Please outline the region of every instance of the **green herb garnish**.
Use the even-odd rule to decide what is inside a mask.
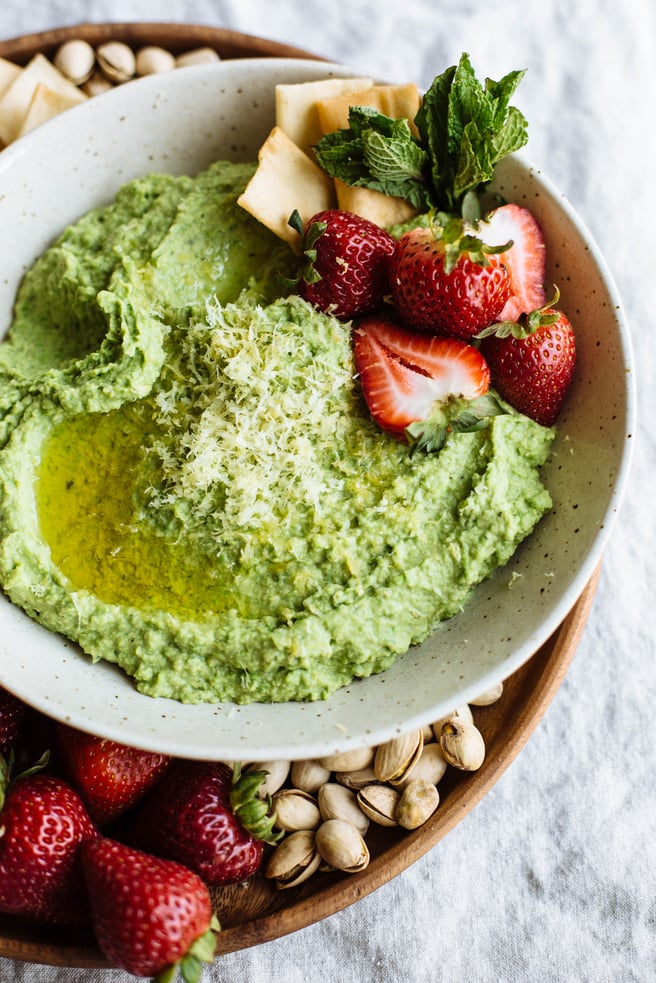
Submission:
[[[352,186],[367,188],[405,199],[420,211],[436,209],[460,215],[468,193],[479,193],[492,178],[495,166],[502,158],[519,149],[527,142],[527,121],[510,101],[525,71],[510,72],[497,83],[487,78],[483,86],[476,78],[468,55],[463,53],[457,66],[451,67],[435,79],[426,93],[414,121],[418,137],[413,134],[408,119],[395,120],[369,107],[350,107],[348,127],[325,135],[314,148],[318,162],[328,174]]]

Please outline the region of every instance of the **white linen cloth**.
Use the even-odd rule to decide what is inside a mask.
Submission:
[[[656,383],[656,357],[652,342],[656,300],[653,221],[656,213],[654,74],[656,51],[656,8],[651,0],[618,3],[607,0],[495,0],[489,4],[470,0],[122,0],[6,0],[0,7],[1,38],[87,21],[185,21],[220,26],[293,44],[393,81],[415,80],[423,87],[467,50],[478,74],[497,79],[515,67],[529,69],[514,100],[530,121],[529,155],[567,195],[599,243],[618,284],[632,327],[642,411],[631,481],[605,557],[591,616],[570,670],[549,711],[524,750],[483,802],[425,857],[377,891],[346,910],[291,936],[220,958],[202,976],[209,983],[528,983],[653,983],[656,979],[656,697],[655,508],[652,500],[656,447],[648,411]],[[1,983],[126,983],[134,978],[123,972],[52,968],[0,959]]]

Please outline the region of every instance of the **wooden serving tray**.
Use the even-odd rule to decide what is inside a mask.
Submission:
[[[475,708],[475,720],[484,737],[487,751],[484,765],[472,775],[449,769],[439,786],[441,801],[436,813],[420,829],[412,832],[371,826],[366,838],[372,857],[369,866],[359,874],[319,873],[298,888],[280,892],[262,876],[254,877],[245,887],[237,885],[214,891],[214,901],[223,930],[218,937],[217,955],[267,942],[303,928],[345,908],[392,879],[430,850],[485,796],[526,743],[549,706],[569,667],[587,620],[598,579],[598,570],[565,620],[538,652],[506,681],[502,698],[491,707]],[[136,48],[148,44],[159,45],[176,53],[208,45],[225,58],[254,57],[300,57],[323,60],[318,56],[287,45],[218,28],[178,23],[85,24],[0,41],[0,56],[24,65],[37,51],[50,56],[62,42],[74,37],[85,39],[94,46],[108,40],[122,40]],[[109,968],[89,932],[46,928],[6,916],[0,916],[0,956],[47,965],[87,968]]]

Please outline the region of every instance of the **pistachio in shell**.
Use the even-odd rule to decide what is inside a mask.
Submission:
[[[339,784],[356,791],[368,785],[379,783],[372,766],[352,771],[336,772],[334,777]]]
[[[362,811],[359,806],[356,793],[346,787],[335,782],[327,782],[318,791],[318,802],[321,818],[325,821],[329,819],[343,819],[352,823],[364,837],[369,826],[369,819]]]
[[[90,78],[94,69],[95,61],[95,53],[91,45],[85,40],[78,38],[72,38],[60,45],[53,58],[53,64],[62,75],[75,85],[80,86]]]
[[[153,74],[160,74],[172,70],[176,67],[176,60],[173,54],[160,46],[152,45],[141,47],[136,53],[135,60],[135,71],[138,76],[145,76]]]
[[[354,825],[347,821],[340,819],[331,819],[322,823],[316,832],[316,847],[322,859],[328,868],[340,870],[349,873],[354,873],[362,870],[368,865],[370,857],[369,850],[362,836]]]
[[[411,781],[416,780],[427,781],[437,786],[447,770],[447,763],[440,745],[435,740],[423,746],[421,754],[416,762],[401,781],[394,782],[394,787],[402,791]]]
[[[110,81],[118,84],[129,80],[134,77],[136,69],[136,60],[134,52],[127,44],[117,41],[109,41],[99,46],[96,51],[97,60],[102,71]]]
[[[271,855],[265,869],[265,876],[275,882],[277,888],[282,890],[294,887],[309,879],[319,868],[321,861],[321,857],[316,848],[315,832],[311,830],[299,830],[291,833],[282,840]]]
[[[441,730],[440,745],[445,758],[449,764],[458,769],[466,771],[474,771],[482,766],[485,756],[485,744],[481,733],[475,725],[459,717],[454,717],[449,721],[444,723]]]
[[[321,815],[316,800],[308,793],[298,789],[290,788],[283,788],[275,793],[272,801],[275,812],[275,824],[278,829],[288,832],[316,829],[321,821]]]
[[[462,704],[445,716],[433,722],[432,727],[436,741],[439,743],[442,727],[446,722],[451,720],[455,717],[459,717],[473,724],[473,715],[469,704]]]
[[[289,775],[291,765],[290,761],[284,760],[272,760],[250,764],[247,769],[250,772],[255,770],[265,773],[258,790],[259,798],[266,799],[274,795],[285,783]]]
[[[504,684],[502,680],[481,693],[475,698],[470,701],[471,705],[481,707],[491,705],[499,700],[503,694],[504,688]]]
[[[323,766],[317,759],[305,759],[292,762],[290,776],[293,787],[297,788],[309,793],[317,793],[323,784],[329,781],[331,775],[331,771]]]
[[[374,759],[375,752],[373,748],[364,747],[366,748],[357,748],[342,752],[338,752],[318,759],[321,765],[332,772],[345,772],[358,770],[369,766]]]
[[[437,787],[431,782],[418,779],[409,782],[403,791],[399,800],[396,811],[396,819],[399,825],[408,830],[413,830],[424,824],[437,809],[440,799]]]
[[[394,783],[401,781],[414,765],[421,754],[423,747],[423,734],[421,729],[416,729],[401,735],[381,745],[376,750],[374,764],[374,771],[378,781]]]
[[[391,827],[397,826],[396,811],[401,794],[389,785],[377,784],[364,787],[357,794],[357,800],[360,807],[366,816],[375,823],[382,826]]]

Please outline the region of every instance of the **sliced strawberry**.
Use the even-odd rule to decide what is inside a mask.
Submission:
[[[501,245],[512,240],[512,246],[499,257],[507,268],[510,276],[512,291],[498,317],[499,321],[516,321],[521,315],[542,307],[546,303],[545,282],[546,251],[543,233],[537,221],[529,210],[513,203],[498,207],[480,227],[479,234],[489,246]]]
[[[431,449],[440,446],[446,429],[478,429],[479,425],[462,426],[463,412],[469,403],[486,394],[489,387],[490,373],[484,358],[476,348],[459,339],[409,331],[385,317],[373,315],[361,320],[354,332],[354,355],[364,397],[373,418],[384,431],[397,439],[406,441],[419,433],[408,434],[408,427],[435,421],[439,435]],[[485,415],[490,415],[491,406],[486,404]]]

